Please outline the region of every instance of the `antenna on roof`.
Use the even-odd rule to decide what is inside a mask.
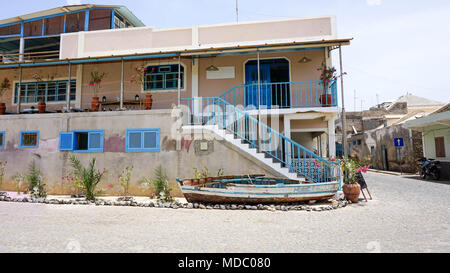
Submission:
[[[238,4],[238,0],[236,0],[236,18],[237,24],[239,21],[239,15]]]

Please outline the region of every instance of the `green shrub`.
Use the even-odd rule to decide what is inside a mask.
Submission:
[[[73,174],[75,181],[79,181],[79,187],[85,192],[87,200],[95,200],[95,197],[101,193],[100,191],[96,191],[96,187],[100,182],[107,170],[101,171],[95,169],[96,158],[94,158],[91,160],[87,168],[83,166],[78,158],[72,155],[71,155],[69,159],[73,170]]]
[[[171,195],[170,193],[172,189],[169,186],[168,179],[161,166],[159,166],[159,167],[155,169],[155,178],[144,178],[139,182],[142,184],[147,185],[153,188],[155,192],[156,197],[164,202],[170,202],[174,201],[174,199]]]

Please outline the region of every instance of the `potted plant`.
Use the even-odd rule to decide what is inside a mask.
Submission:
[[[320,99],[321,102],[323,107],[330,107],[331,105],[332,99],[331,95],[328,91],[332,82],[333,81],[337,80],[336,73],[336,69],[333,67],[327,67],[324,62],[322,65],[317,71],[321,71],[320,79],[321,83],[320,84],[322,87],[322,93]]]
[[[9,79],[5,77],[1,83],[0,84],[0,100],[7,89],[8,90],[9,90],[11,86]],[[6,109],[5,103],[1,102],[1,99],[0,101],[0,115],[3,115],[5,113]]]
[[[135,68],[136,73],[131,76],[131,82],[136,84],[142,87],[145,81],[146,74],[147,70],[144,65],[140,65],[136,67]],[[146,110],[150,110],[152,107],[152,105],[153,101],[152,96],[150,93],[146,93],[145,95],[144,104]],[[149,72],[151,73],[153,70]]]
[[[363,166],[363,162],[358,161],[353,159],[347,159],[345,158],[341,160],[341,167],[344,176],[343,181],[344,182],[343,189],[344,195],[346,199],[351,201],[355,203],[358,202],[361,189],[360,185],[359,185],[358,181],[362,175],[362,173],[366,173],[370,166]]]
[[[192,181],[192,185],[198,185],[199,183],[200,177],[201,179],[201,173],[196,169],[198,168],[194,168],[194,179]]]
[[[94,111],[98,111],[99,107],[99,101],[98,92],[100,88],[101,83],[106,74],[107,73],[100,73],[96,67],[92,72],[91,70],[91,79],[89,83],[89,86],[93,87],[94,95],[94,97],[92,97],[91,110]]]
[[[39,97],[38,104],[38,112],[41,113],[41,114],[46,112],[46,105],[45,101],[43,97]],[[42,82],[43,81],[43,77],[39,74],[37,73],[33,73],[32,72],[31,77],[38,82]],[[54,77],[49,75],[48,74],[47,80],[49,81],[53,80]]]

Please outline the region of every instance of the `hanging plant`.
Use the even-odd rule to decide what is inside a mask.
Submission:
[[[94,68],[94,69],[91,73],[91,79],[89,83],[89,86],[93,87],[94,91],[94,97],[97,97],[99,89],[100,89],[101,83],[106,74],[107,73],[102,72],[101,74],[98,69],[98,68]]]

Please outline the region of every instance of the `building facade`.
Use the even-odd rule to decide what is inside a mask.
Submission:
[[[7,160],[13,167],[7,169],[5,187],[14,187],[10,177],[16,172],[26,171],[26,162],[39,159],[41,168],[46,172],[49,188],[59,193],[60,178],[68,172],[67,154],[74,153],[85,161],[97,157],[101,166],[111,170],[112,177],[127,165],[140,166],[133,177],[134,193],[139,194],[138,176],[150,176],[155,167],[163,164],[173,184],[176,177],[191,177],[193,168],[207,167],[213,171],[223,168],[228,175],[253,172],[321,182],[336,178],[336,168],[326,158],[335,156],[335,119],[339,111],[336,79],[321,81],[321,67],[332,67],[331,52],[349,44],[351,39],[337,39],[335,17],[324,17],[165,29],[141,26],[138,20],[125,7],[81,5],[62,14],[57,11],[45,11],[46,18],[28,16],[27,22],[40,21],[46,27],[45,20],[63,16],[65,31],[68,18],[74,11],[83,12],[87,16],[105,9],[109,10],[109,26],[105,23],[102,30],[88,27],[94,23],[85,18],[84,31],[60,32],[57,56],[48,57],[42,52],[27,54],[27,47],[15,54],[5,53],[0,66],[0,78],[9,80],[12,86],[1,97],[6,109],[5,114],[0,116],[0,129],[3,133],[3,147],[0,151],[0,160]],[[46,102],[46,114],[37,114],[39,100]],[[93,96],[100,99],[99,112],[92,112]],[[152,100],[150,111],[145,100],[150,94]],[[49,161],[43,159],[51,155]]]

